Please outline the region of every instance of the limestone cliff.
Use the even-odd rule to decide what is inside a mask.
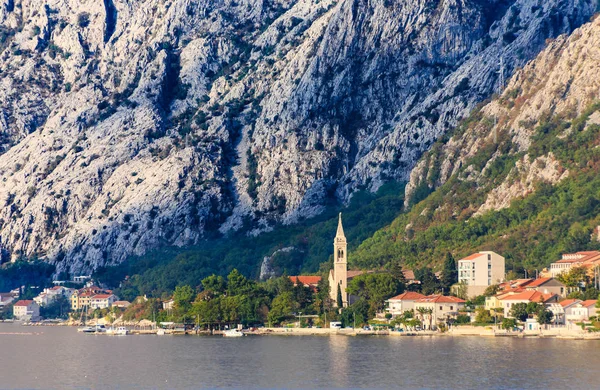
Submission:
[[[423,151],[496,88],[501,57],[508,75],[538,54],[548,39],[569,32],[588,20],[597,7],[594,0],[378,0],[144,0],[49,0],[5,0],[0,3],[0,161],[0,236],[13,257],[38,255],[56,263],[59,270],[83,272],[162,245],[190,245],[212,232],[245,228],[256,232],[321,212],[327,197],[347,200],[357,188],[375,189],[386,180],[405,179]]]
[[[479,189],[487,188],[484,202],[472,204],[476,216],[490,210],[498,210],[508,207],[512,200],[523,197],[534,191],[535,185],[542,182],[554,185],[569,176],[569,170],[555,158],[553,150],[530,151],[533,136],[551,122],[562,120],[569,124],[558,138],[564,138],[573,131],[580,131],[587,126],[600,124],[600,116],[592,104],[600,98],[600,70],[597,65],[600,60],[600,24],[597,19],[576,30],[569,36],[562,36],[551,42],[537,58],[515,73],[500,96],[480,108],[456,130],[456,134],[426,153],[413,170],[407,189],[406,207],[422,194],[442,186],[454,176],[460,181],[473,181]],[[504,178],[496,183],[490,180],[490,175],[499,161],[508,158],[514,159],[514,164],[507,175],[498,175]],[[482,151],[492,157],[480,163],[476,157]],[[577,117],[583,114],[586,119],[584,123],[577,124]],[[531,154],[538,155],[533,161]]]

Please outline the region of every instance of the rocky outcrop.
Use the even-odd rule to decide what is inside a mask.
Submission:
[[[568,122],[561,137],[572,131],[580,131],[587,126],[600,124],[600,116],[593,110],[591,115],[586,114],[584,122],[578,124],[576,118],[586,111],[599,98],[600,78],[597,62],[600,57],[600,22],[596,20],[574,31],[570,36],[563,36],[549,43],[548,48],[511,78],[501,96],[474,112],[445,143],[439,143],[419,161],[412,173],[407,189],[406,207],[420,195],[442,186],[453,177],[476,182],[479,189],[487,191],[485,201],[481,204],[472,205],[477,211],[472,215],[477,216],[487,211],[507,208],[512,200],[523,197],[534,191],[536,185],[540,183],[556,184],[569,176],[569,170],[557,160],[551,150],[534,150],[535,159],[530,158],[532,137],[556,117]],[[489,179],[496,162],[507,158],[514,158],[514,165],[499,183]],[[472,162],[481,151],[492,151],[492,158],[483,162],[483,169],[478,170]]]
[[[321,212],[326,198],[348,199],[357,188],[377,189],[384,181],[405,179],[422,152],[497,87],[499,58],[503,58],[507,76],[538,53],[548,39],[569,32],[587,20],[595,10],[595,0],[489,0],[485,1],[367,0],[237,0],[164,0],[87,2],[82,0],[11,0],[0,4],[0,202],[0,236],[13,256],[40,256],[57,263],[59,271],[84,272],[101,265],[113,264],[160,245],[191,245],[210,235],[243,228],[256,233]]]

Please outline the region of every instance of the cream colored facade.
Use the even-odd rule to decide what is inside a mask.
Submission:
[[[419,299],[425,298],[425,296],[419,293],[415,292],[405,292],[386,301],[387,306],[386,311],[391,313],[393,318],[404,313],[404,312],[414,310],[415,305],[415,301]]]
[[[496,253],[491,251],[484,251],[469,256],[458,261],[458,282],[467,284],[467,296],[474,297],[483,293],[487,287],[504,281],[505,277],[505,258]]]
[[[341,212],[339,215],[337,232],[334,241],[334,263],[333,270],[331,270],[329,275],[330,297],[335,304],[337,304],[338,290],[339,288],[341,291],[342,300],[344,308],[348,306],[348,300],[347,285],[348,281],[347,260],[347,241],[344,234],[342,222]]]

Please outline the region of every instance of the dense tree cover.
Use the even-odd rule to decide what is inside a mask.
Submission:
[[[358,302],[354,304],[367,305],[367,310],[365,314],[362,310],[360,315],[366,314],[365,318],[373,318],[377,312],[383,310],[386,298],[388,299],[404,291],[405,286],[398,281],[391,273],[369,273],[357,276],[352,279],[348,285],[347,292],[351,295],[356,296],[360,298]]]
[[[174,308],[169,311],[161,311],[154,308],[151,300],[130,306],[124,314],[129,315],[129,311],[137,318],[150,318],[149,305],[155,309],[158,321],[171,321],[187,323],[196,323],[205,327],[216,327],[239,324],[249,325],[260,324],[278,325],[288,321],[294,321],[299,313],[317,315],[331,311],[328,318],[333,319],[337,316],[332,309],[328,297],[328,285],[322,282],[314,293],[309,287],[294,286],[289,277],[285,276],[271,279],[265,282],[257,282],[243,276],[237,269],[233,269],[225,279],[219,275],[212,275],[203,279],[197,289],[187,285],[177,286],[173,294]]]
[[[71,310],[71,304],[69,299],[59,294],[50,304],[40,307],[40,316],[47,319],[67,319]]]
[[[55,266],[39,261],[18,261],[0,267],[0,292],[5,292],[25,286],[27,299],[31,294],[35,295],[36,291],[52,285],[52,275],[55,270]],[[28,292],[32,286],[36,287],[35,291]]]
[[[523,322],[527,320],[530,316],[535,316],[540,324],[547,324],[551,322],[553,318],[553,313],[547,309],[545,305],[540,303],[532,302],[527,303],[519,303],[513,304],[510,310],[510,316],[518,320]]]
[[[600,126],[594,124],[585,126],[587,118],[600,107],[595,103],[579,117],[569,122],[565,118],[548,115],[536,129],[529,152],[531,159],[550,153],[558,160],[563,170],[569,169],[568,177],[556,185],[537,183],[533,192],[526,197],[514,200],[508,208],[474,216],[478,206],[483,203],[488,192],[508,178],[516,160],[524,156],[512,143],[510,133],[499,133],[498,143],[491,143],[481,148],[477,154],[466,161],[455,175],[417,204],[407,214],[402,214],[387,227],[378,231],[350,254],[349,259],[352,265],[365,269],[380,268],[395,259],[401,259],[405,267],[417,267],[427,264],[441,268],[447,252],[459,258],[480,250],[493,250],[505,256],[508,271],[515,271],[512,276],[521,276],[524,268],[531,272],[559,259],[562,253],[600,249],[600,243],[591,239],[594,228],[600,224],[600,154]],[[483,173],[476,180],[470,179],[473,171]],[[435,146],[430,155],[437,152]],[[435,177],[435,171],[429,175]]]
[[[219,239],[213,239],[193,248],[168,248],[152,252],[144,256],[133,258],[116,267],[100,267],[94,275],[101,283],[117,288],[127,275],[129,278],[117,293],[125,299],[132,299],[139,295],[146,295],[156,297],[171,293],[177,285],[189,285],[197,290],[202,279],[213,274],[225,276],[236,267],[244,276],[257,279],[261,261],[266,256],[270,256],[279,249],[293,247],[291,251],[278,251],[271,263],[277,274],[287,273],[291,275],[315,272],[332,257],[331,243],[336,232],[338,207],[330,205],[325,213],[315,218],[288,226],[279,226],[273,231],[250,237],[244,229],[234,235]],[[350,249],[354,248],[378,229],[386,225],[396,217],[403,207],[403,184],[391,183],[384,186],[374,195],[364,191],[355,194],[347,207],[343,209],[344,227]]]

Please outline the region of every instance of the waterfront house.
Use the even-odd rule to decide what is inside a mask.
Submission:
[[[33,298],[36,303],[41,306],[45,306],[55,301],[58,297],[62,296],[68,299],[71,297],[75,290],[70,288],[67,288],[63,286],[53,286],[55,287],[43,289],[45,290],[37,296]]]
[[[95,294],[90,299],[90,309],[103,309],[110,308],[114,302],[118,301],[118,297],[113,294]]]
[[[90,286],[74,291],[70,297],[72,310],[81,310],[90,307],[90,301],[93,296],[99,294],[110,294],[113,292],[109,290],[104,290],[96,286]]]
[[[0,309],[11,304],[14,300],[15,298],[13,294],[11,293],[0,293]]]
[[[597,300],[586,300],[577,303],[571,307],[570,313],[566,317],[567,322],[574,322],[587,321],[591,317],[597,315],[597,308],[595,307]]]
[[[551,277],[544,278],[539,278],[532,281],[524,286],[524,290],[530,290],[537,291],[541,292],[545,294],[555,294],[563,297],[570,292],[569,290],[563,283],[556,279]]]
[[[39,305],[35,301],[31,300],[18,300],[13,306],[13,315],[15,319],[24,321],[35,320],[39,319],[40,314],[39,311]]]
[[[528,303],[533,302],[546,304],[555,303],[559,301],[559,295],[550,293],[545,294],[538,291],[530,290],[519,293],[513,294],[508,294],[500,298],[502,302],[502,306],[504,310],[504,317],[510,317],[510,311],[513,305],[520,303]]]
[[[392,319],[399,315],[401,315],[406,311],[414,310],[414,303],[419,299],[425,298],[425,295],[415,292],[406,292],[386,300],[387,307],[386,310],[388,312],[392,315]]]
[[[445,322],[451,318],[456,318],[460,309],[461,311],[465,306],[465,300],[453,296],[431,295],[415,300],[414,305],[415,315],[421,319],[425,328],[430,329],[439,322]]]
[[[489,251],[484,251],[473,254],[458,261],[458,281],[467,285],[467,296],[472,297],[482,295],[489,286],[503,282],[505,278],[505,258],[496,253]]]
[[[571,315],[572,309],[575,305],[581,301],[577,299],[566,299],[556,303],[551,303],[546,305],[549,310],[553,313],[553,323],[562,325],[566,324],[567,315]]]

